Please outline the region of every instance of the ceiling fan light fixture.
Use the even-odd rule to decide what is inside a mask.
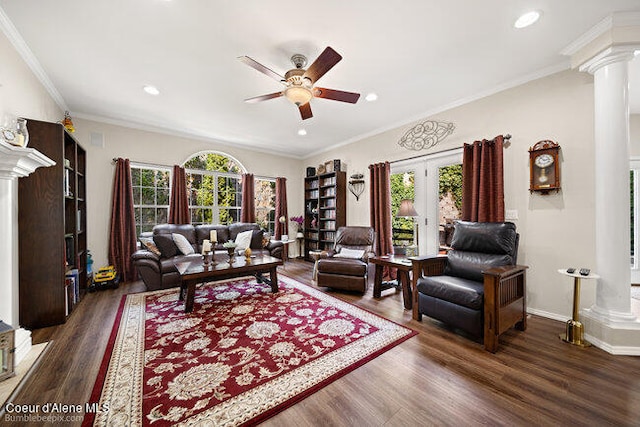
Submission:
[[[303,105],[307,103],[311,100],[313,96],[311,90],[306,87],[297,85],[293,85],[288,87],[284,90],[284,96],[293,103],[298,106]]]

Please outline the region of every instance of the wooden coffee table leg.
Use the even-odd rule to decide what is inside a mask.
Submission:
[[[405,270],[398,269],[398,279],[402,287],[403,298],[404,304],[405,309],[412,309],[412,297],[411,284],[409,280],[409,272]]]
[[[194,303],[195,293],[196,283],[194,282],[189,282],[187,286],[185,302],[185,313],[187,313],[192,312]]]
[[[383,265],[377,264],[375,264],[374,284],[373,293],[374,298],[380,298],[381,296],[382,277],[383,269]]]
[[[279,290],[278,286],[277,271],[276,267],[274,267],[270,269],[270,281],[271,281],[270,285],[273,293],[277,293]]]

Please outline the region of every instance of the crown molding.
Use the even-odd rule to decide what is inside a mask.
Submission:
[[[61,110],[69,110],[66,103],[61,95],[47,75],[43,68],[18,31],[2,8],[0,6],[0,28],[5,35],[22,58]]]
[[[564,56],[572,56],[578,52],[601,35],[615,27],[636,26],[640,26],[640,12],[616,12],[602,19],[602,20],[577,39],[559,52]]]

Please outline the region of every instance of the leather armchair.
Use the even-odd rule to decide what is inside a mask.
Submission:
[[[526,266],[516,265],[519,236],[513,223],[482,223],[458,221],[455,225],[450,251],[445,255],[412,258],[413,319],[420,321],[423,314],[446,323],[484,341],[485,350],[492,352],[497,351],[499,335],[513,326],[520,330],[526,330]]]
[[[352,226],[348,227],[341,227],[337,230],[334,248],[318,261],[317,270],[317,285],[321,286],[352,291],[367,292],[369,277],[373,276],[369,271],[370,267],[368,263],[369,258],[375,256],[376,244],[375,233],[372,227],[365,227]],[[341,257],[341,252],[345,255],[344,249],[363,251],[362,258],[347,258]]]

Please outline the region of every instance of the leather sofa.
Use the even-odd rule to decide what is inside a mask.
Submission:
[[[317,285],[333,288],[365,293],[368,287],[369,278],[374,276],[370,270],[376,267],[368,265],[368,258],[375,256],[376,246],[375,232],[372,227],[347,226],[339,228],[336,233],[335,246],[318,260],[317,269]],[[344,249],[364,252],[361,258],[344,258],[339,255],[346,253]]]
[[[175,254],[167,252],[170,256],[159,255],[145,248],[136,251],[132,256],[135,266],[147,289],[152,290],[164,289],[179,286],[180,282],[180,276],[175,266],[175,262],[201,257],[203,239],[210,239],[210,230],[216,230],[218,243],[213,250],[225,250],[222,245],[229,240],[235,240],[239,233],[249,230],[254,230],[250,246],[253,254],[266,254],[282,259],[283,253],[283,242],[270,242],[263,248],[263,240],[264,232],[256,223],[235,223],[228,225],[217,225],[207,224],[194,226],[190,224],[181,225],[173,224],[161,224],[154,226],[153,231],[149,233],[143,233],[141,237],[152,237],[157,244],[164,240],[170,239],[173,233],[184,235],[196,253],[189,255],[183,255],[178,249]],[[158,236],[164,235],[163,240]]]
[[[513,223],[485,223],[458,221],[455,225],[450,251],[445,255],[412,258],[413,318],[419,321],[423,314],[461,330],[484,342],[485,349],[492,352],[497,351],[499,335],[513,326],[520,330],[526,330],[526,266],[517,265],[517,256],[519,236]]]

